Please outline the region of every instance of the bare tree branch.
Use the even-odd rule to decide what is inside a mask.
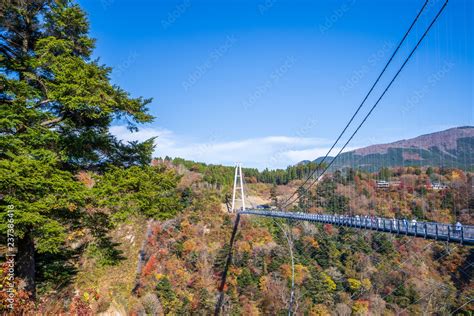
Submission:
[[[57,118],[51,119],[43,122],[39,124],[42,126],[47,126],[61,122],[63,119],[63,117],[59,117]]]

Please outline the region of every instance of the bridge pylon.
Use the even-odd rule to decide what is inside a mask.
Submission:
[[[231,213],[233,213],[237,210],[235,209],[236,205],[236,201],[240,200],[242,205],[240,209],[245,210],[245,202],[244,187],[244,183],[242,170],[241,163],[236,163],[235,170],[234,180],[233,191],[232,200]],[[238,193],[240,193],[240,198],[237,197]]]

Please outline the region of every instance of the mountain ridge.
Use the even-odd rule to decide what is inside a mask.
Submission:
[[[474,126],[460,126],[418,136],[413,138],[400,140],[388,143],[372,145],[347,152],[340,155],[331,168],[332,170],[350,167],[359,168],[373,171],[383,167],[394,167],[411,165],[418,166],[437,166],[454,167],[464,169],[473,169],[474,163]],[[323,157],[318,157],[314,162],[320,162]]]

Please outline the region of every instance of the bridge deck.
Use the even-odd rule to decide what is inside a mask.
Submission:
[[[315,214],[292,212],[255,210],[249,210],[241,211],[237,214],[246,215],[252,215],[314,222],[325,223],[342,226],[385,232],[400,235],[405,235],[463,244],[468,245],[474,245],[474,226],[464,225],[458,228],[454,225],[432,222],[414,222],[404,219],[373,218],[339,215]]]

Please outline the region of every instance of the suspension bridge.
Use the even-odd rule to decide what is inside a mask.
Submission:
[[[422,7],[397,46],[373,84],[327,153],[306,179],[283,203],[279,204],[279,210],[264,210],[253,208],[249,209],[245,208],[244,179],[241,165],[237,164],[235,171],[234,186],[231,211],[236,213],[227,259],[222,276],[219,288],[219,295],[214,313],[219,316],[224,299],[224,290],[228,270],[232,262],[232,252],[241,216],[254,216],[285,219],[289,221],[303,221],[315,223],[320,223],[363,230],[376,231],[401,236],[410,236],[414,238],[421,238],[450,243],[456,243],[462,246],[474,245],[474,226],[458,224],[453,225],[445,223],[430,222],[402,219],[339,214],[319,214],[289,211],[297,200],[301,198],[301,192],[309,192],[312,186],[318,183],[364,124],[390,88],[427,35],[448,4],[448,0],[446,0],[425,30],[414,47],[383,90],[383,91],[344,144],[327,165],[323,167],[323,164],[352,123],[388,68],[397,53],[431,0],[425,0]],[[235,210],[237,192],[240,191],[242,206],[240,210]],[[288,315],[292,315],[293,294],[290,300]]]
[[[389,233],[397,235],[403,235],[443,241],[465,245],[474,245],[474,226],[466,225],[452,225],[443,223],[410,221],[406,219],[393,219],[378,217],[367,217],[327,214],[313,214],[298,212],[266,211],[250,209],[238,212],[236,216],[245,215],[251,215],[276,218],[280,218],[295,221],[305,221],[309,222],[330,224],[338,226],[350,227],[357,229],[370,230]]]
[[[293,221],[302,221],[329,224],[365,230],[371,230],[399,235],[409,236],[461,244],[462,245],[474,245],[474,226],[470,225],[463,225],[459,222],[454,225],[445,223],[420,221],[414,219],[410,220],[406,218],[387,218],[375,216],[365,216],[341,214],[321,214],[276,210],[264,210],[256,208],[253,204],[251,209],[246,209],[245,194],[242,168],[241,164],[237,164],[235,169],[234,184],[231,212],[236,213],[238,218],[235,223],[238,223],[241,215],[250,215],[263,217],[278,218]],[[238,193],[240,193],[241,208],[238,211],[235,204],[238,199]]]

